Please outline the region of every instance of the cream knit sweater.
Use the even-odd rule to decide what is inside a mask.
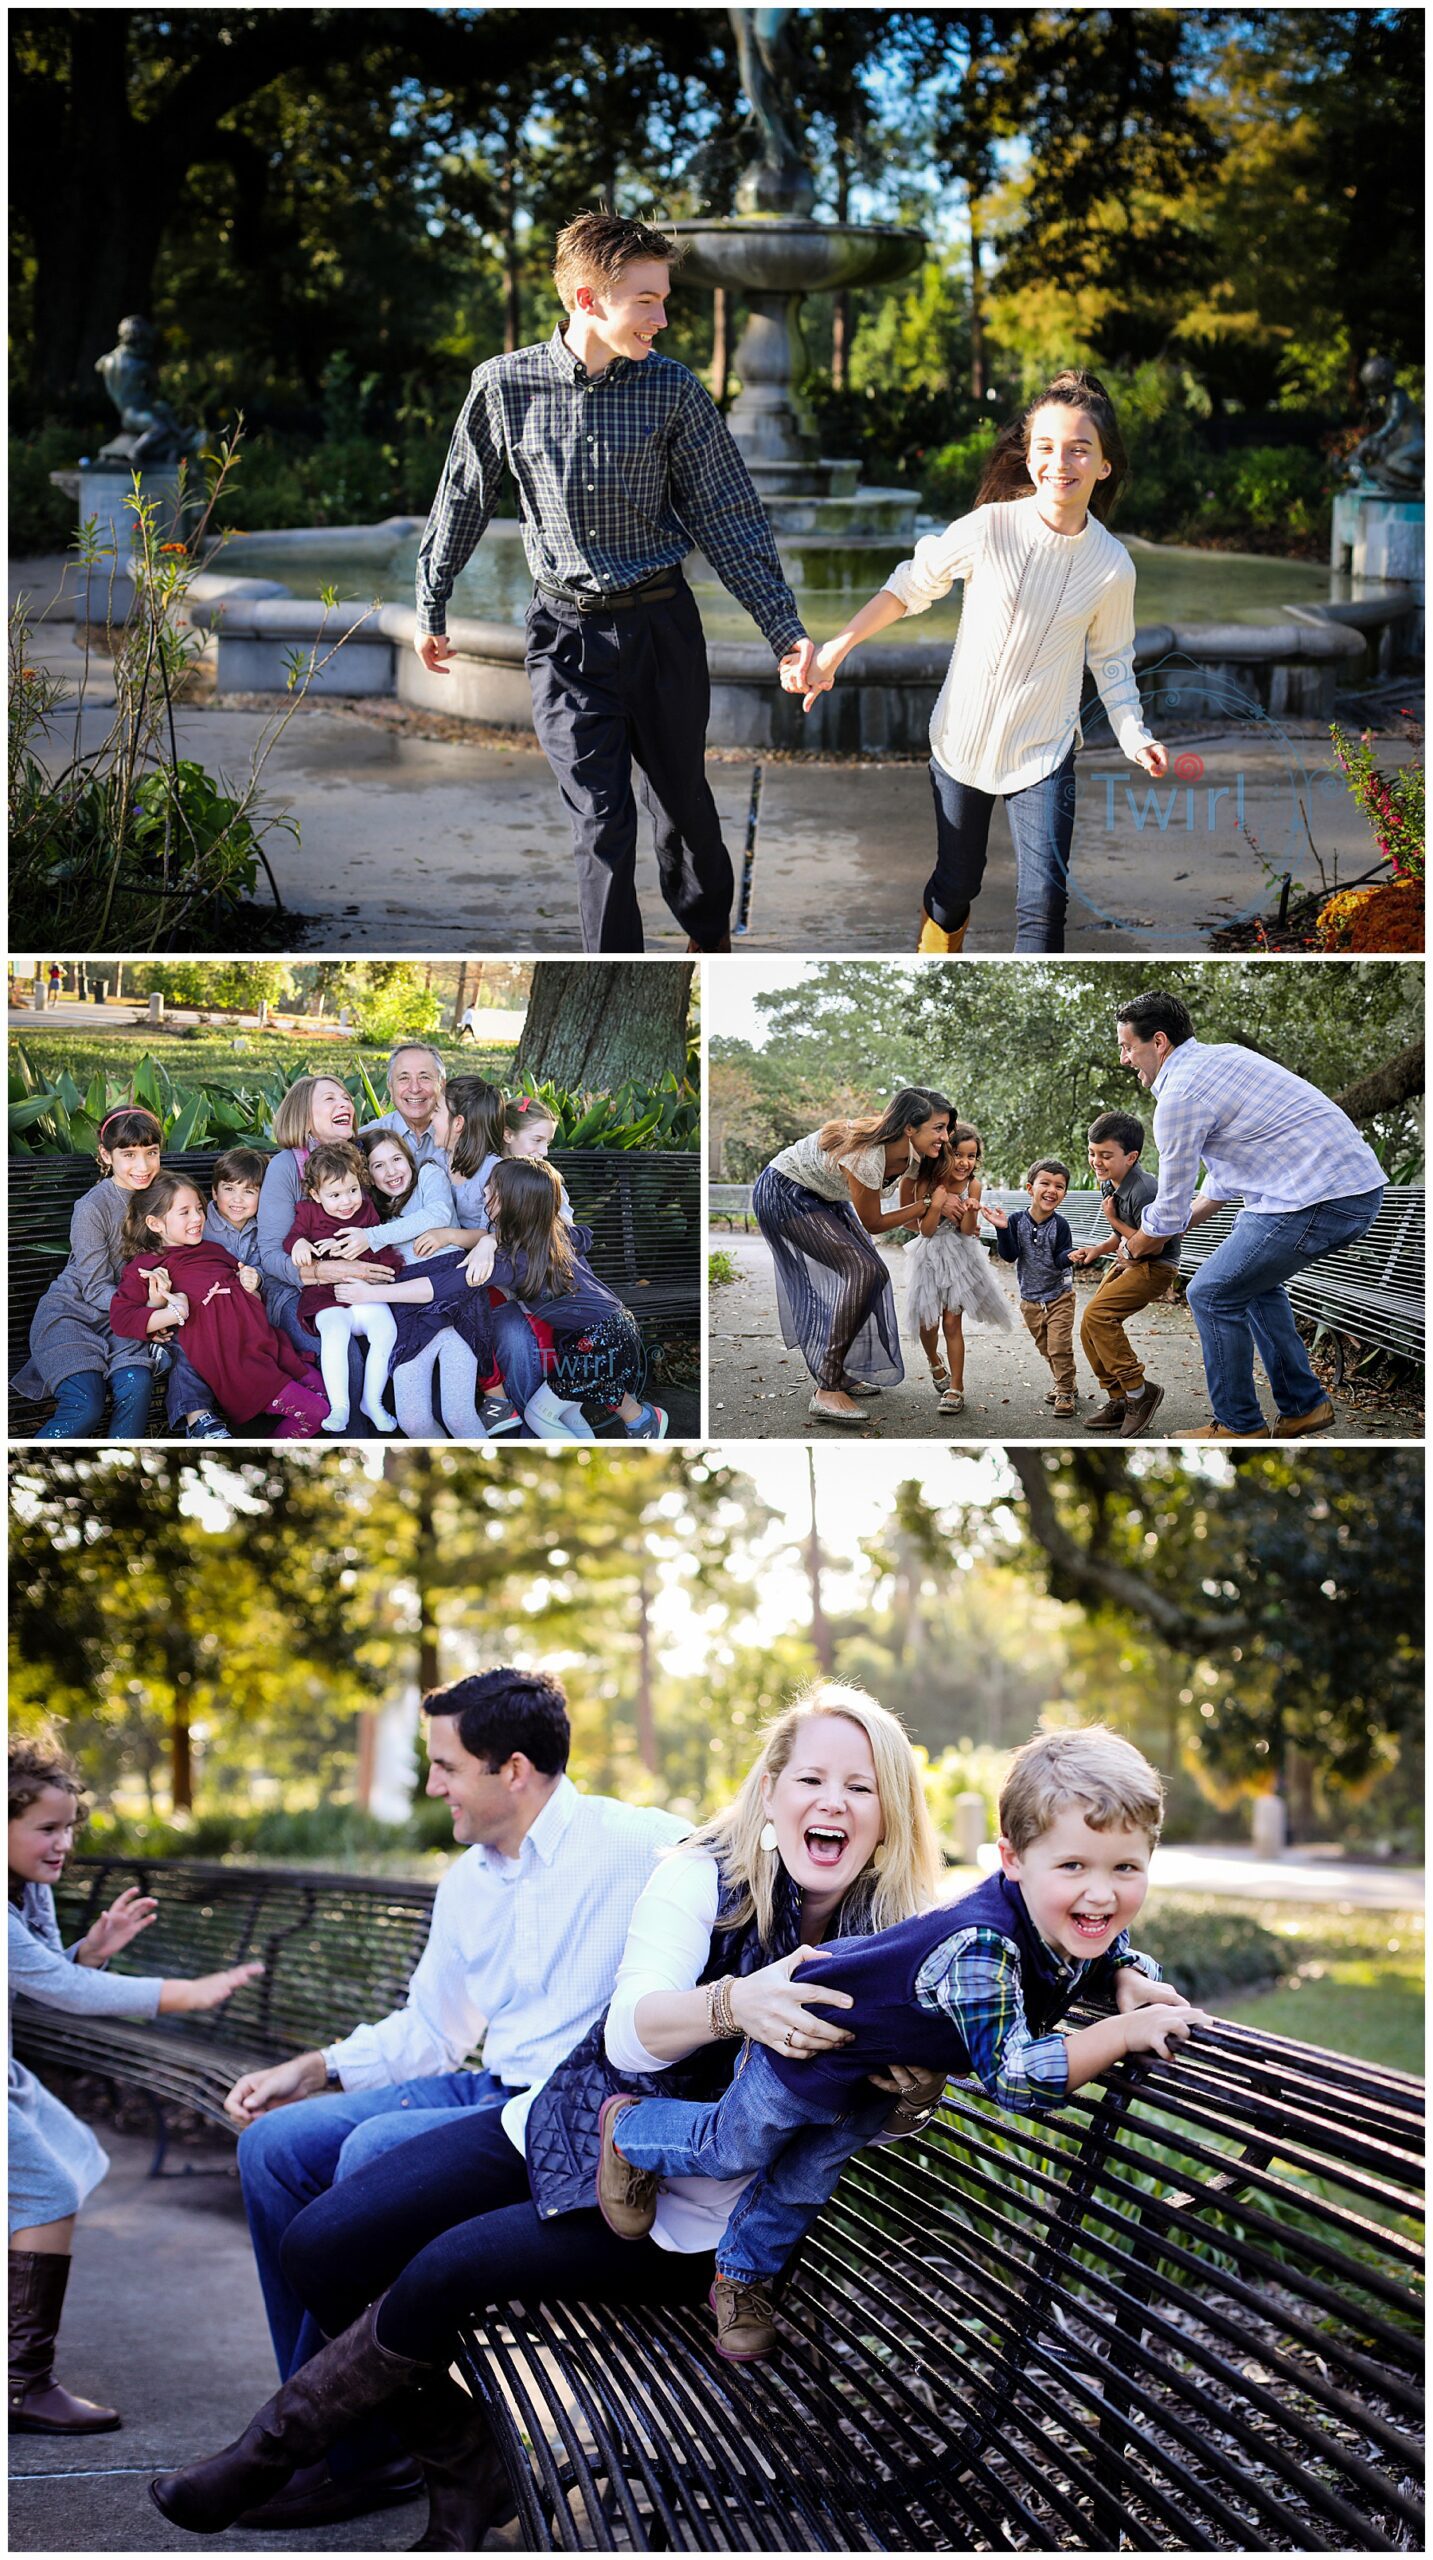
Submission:
[[[955,780],[990,794],[1010,794],[1056,771],[1073,739],[1080,740],[1078,715],[1084,662],[1088,661],[1120,748],[1131,759],[1153,739],[1143,723],[1133,671],[1135,569],[1128,550],[1091,515],[1077,535],[1062,535],[1043,522],[1033,497],[986,505],[918,543],[912,559],[898,566],[885,583],[910,614],[926,611],[961,578],[966,589],[952,663],[931,719],[932,757]]]

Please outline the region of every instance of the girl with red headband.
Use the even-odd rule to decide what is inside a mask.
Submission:
[[[43,1296],[30,1327],[30,1360],[13,1383],[21,1397],[55,1397],[55,1411],[36,1436],[41,1439],[104,1437],[105,1391],[109,1388],[112,1409],[107,1437],[142,1438],[147,1433],[154,1369],[148,1348],[115,1334],[110,1321],[110,1302],[124,1269],[121,1236],[131,1201],[151,1183],[159,1171],[162,1133],[159,1121],[147,1109],[124,1105],[109,1113],[99,1127],[96,1150],[101,1179],[76,1205],[71,1221],[69,1260]]]

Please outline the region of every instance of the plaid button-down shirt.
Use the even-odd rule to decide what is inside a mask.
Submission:
[[[1365,1194],[1387,1179],[1376,1157],[1344,1112],[1314,1085],[1258,1053],[1235,1044],[1205,1044],[1192,1038],[1172,1051],[1152,1084],[1159,1177],[1158,1196],[1141,1212],[1142,1229],[1156,1235],[1179,1235],[1186,1229],[1201,1159],[1205,1167],[1204,1192],[1221,1201],[1241,1196],[1247,1211],[1280,1215],[1322,1202]]]
[[[1068,2068],[1063,2034],[1032,2035],[1026,2018],[1018,1953],[1010,1941],[993,1930],[977,1926],[962,1929],[931,1952],[917,1976],[916,1995],[921,2007],[950,2019],[966,2049],[972,2073],[996,2104],[1010,2110],[1037,2114],[1062,2102],[1068,2091]],[[1088,1962],[1052,1955],[1073,2003],[1085,1976],[1098,1967],[1133,1966],[1155,1981],[1161,1977],[1157,1962],[1131,1948],[1127,1932],[1121,1931],[1103,1957]]]
[[[617,358],[591,375],[555,330],[551,340],[491,360],[476,369],[420,547],[416,584],[420,632],[442,634],[452,585],[492,519],[505,463],[519,490],[525,552],[535,582],[586,596],[613,595],[680,564],[698,543],[723,583],[755,620],[779,659],[806,635],[755,486],[725,421],[703,386],[686,367],[655,352],[641,361]]]

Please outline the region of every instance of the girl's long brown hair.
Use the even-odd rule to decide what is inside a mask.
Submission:
[[[522,1257],[520,1284],[523,1297],[552,1297],[570,1294],[576,1286],[576,1253],[561,1216],[562,1185],[553,1167],[540,1159],[507,1158],[495,1167],[491,1180],[496,1202],[492,1228],[503,1251],[516,1265]]]
[[[927,1089],[905,1088],[899,1090],[883,1114],[854,1120],[831,1120],[817,1132],[817,1143],[822,1152],[840,1160],[877,1145],[887,1145],[935,1116],[944,1107],[940,1098]]]
[[[357,1144],[363,1159],[363,1179],[366,1191],[379,1209],[381,1218],[392,1219],[402,1215],[412,1201],[418,1183],[418,1168],[407,1141],[392,1130],[382,1129],[368,1132],[360,1137]],[[371,1173],[371,1156],[378,1147],[386,1144],[398,1147],[408,1164],[409,1179],[406,1189],[400,1197],[378,1192]]]
[[[463,1178],[472,1177],[488,1156],[502,1153],[504,1098],[500,1088],[477,1075],[459,1077],[448,1082],[445,1099],[450,1113],[462,1117],[463,1129],[446,1150],[449,1169]]]
[[[977,1175],[984,1156],[983,1138],[972,1123],[954,1117],[949,1126],[945,1148],[939,1161],[935,1178],[937,1182],[951,1183],[956,1177],[956,1151],[961,1142],[974,1141],[977,1151],[976,1164],[972,1171],[972,1179]]]
[[[197,1183],[191,1178],[178,1173],[161,1171],[144,1191],[134,1195],[125,1217],[120,1239],[120,1257],[127,1261],[144,1252],[163,1248],[162,1242],[149,1231],[147,1221],[150,1216],[163,1217],[179,1194],[186,1191],[192,1193],[202,1210],[206,1205]]]
[[[1097,376],[1080,368],[1067,368],[1054,377],[1017,419],[1002,429],[989,457],[976,494],[975,507],[1033,496],[1034,492],[1027,461],[1033,420],[1040,409],[1052,404],[1086,412],[1095,425],[1104,459],[1112,466],[1107,478],[1096,484],[1090,500],[1090,511],[1100,522],[1107,522],[1130,472],[1129,458],[1111,398]]]

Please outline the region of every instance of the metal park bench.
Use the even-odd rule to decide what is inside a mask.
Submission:
[[[730,1226],[739,1216],[744,1232],[749,1231],[753,1221],[751,1184],[713,1183],[708,1184],[708,1222],[722,1220]]]
[[[1000,2115],[980,2094],[952,2086],[930,2130],[854,2162],[811,2233],[784,2299],[780,2354],[746,2369],[719,2360],[707,2312],[515,2304],[464,2327],[458,2362],[496,2427],[527,2550],[1421,2550],[1421,2083],[1276,2038],[1220,2027],[1172,2064],[1121,2070],[1045,2122]]]
[[[593,1229],[592,1268],[625,1303],[649,1346],[659,1338],[697,1337],[700,1317],[700,1168],[694,1153],[598,1150],[554,1151],[550,1160],[567,1185],[576,1218]],[[9,1161],[10,1376],[24,1366],[33,1312],[67,1256],[70,1218],[77,1201],[96,1181],[96,1169],[89,1157],[13,1157]],[[193,1176],[207,1192],[216,1152],[205,1150],[164,1155],[164,1167]],[[49,1400],[28,1403],[11,1393],[11,1434],[31,1435],[52,1408]],[[155,1428],[162,1424],[162,1393],[156,1388]]]
[[[146,2097],[155,2119],[156,2147],[150,2174],[159,2175],[170,2133],[164,2109],[179,2106],[232,2134],[222,2099],[240,2074],[330,2042],[363,2020],[380,2017],[401,2004],[430,1929],[432,1886],[310,1871],[242,1869],[204,1862],[82,1858],[73,1860],[55,1896],[62,1935],[69,1944],[129,1885],[158,1897],[157,1920],[109,1968],[110,1972],[160,1976],[211,1972],[259,1956],[267,1970],[216,2012],[135,2022],[68,2015],[21,1997],[15,2010],[15,2050],[42,2074],[51,2066],[85,2072]]]
[[[1371,1228],[1363,1238],[1317,1259],[1286,1285],[1295,1312],[1326,1331],[1337,1384],[1367,1350],[1379,1349],[1421,1365],[1425,1357],[1426,1321],[1425,1278],[1425,1189],[1390,1186]],[[1186,1278],[1231,1231],[1238,1208],[1229,1204],[1184,1238],[1179,1268]]]
[[[523,2550],[1420,2550],[1422,2083],[1243,2027],[1204,2030],[1175,2062],[1125,2065],[1045,2120],[999,2114],[974,2085],[951,2084],[929,2128],[854,2161],[810,2234],[783,2297],[779,2356],[746,2369],[717,2358],[710,2314],[593,2304],[510,2304],[463,2324],[457,2362],[490,2414],[515,2499]],[[131,2027],[16,2004],[16,2049],[39,2068],[63,2064],[145,2092],[161,2126],[169,2102],[223,2125],[222,2094],[243,2069],[322,2043],[399,2002],[429,1926],[430,1889],[345,1876],[114,1859],[76,1861],[57,1896],[68,1940],[127,1882],[159,1892],[160,1920],[118,1963],[126,1971],[200,1970],[260,1953],[270,1970],[214,2017]]]

